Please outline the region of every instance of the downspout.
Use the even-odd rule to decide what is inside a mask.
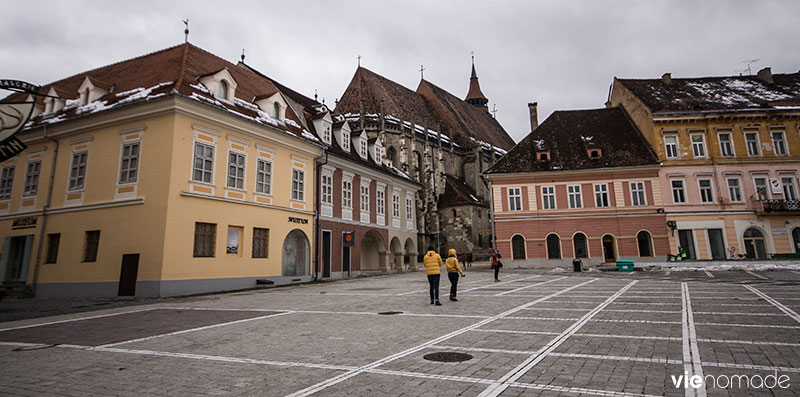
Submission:
[[[35,296],[38,279],[39,268],[41,264],[44,239],[47,221],[47,214],[51,204],[54,181],[54,177],[59,145],[59,141],[47,136],[47,125],[43,126],[44,138],[53,142],[54,144],[53,158],[50,171],[47,196],[45,204],[42,210],[42,222],[39,234],[39,240],[37,246],[37,255],[35,263],[33,279],[31,285],[31,293]]]
[[[314,264],[314,269],[313,280],[316,281],[319,277],[319,260],[322,254],[319,245],[320,226],[319,222],[319,211],[321,207],[321,191],[320,180],[321,166],[328,163],[326,146],[323,146],[323,152],[322,157],[324,158],[324,162],[315,161],[316,165],[316,171],[314,176],[315,182],[314,184],[315,188],[315,199],[316,203],[314,211],[314,225],[315,229],[314,234],[314,245],[315,249]]]

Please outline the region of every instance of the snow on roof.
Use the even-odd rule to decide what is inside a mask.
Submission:
[[[543,151],[546,150],[546,146],[544,140],[538,139],[537,139],[533,141],[536,149],[537,150]]]

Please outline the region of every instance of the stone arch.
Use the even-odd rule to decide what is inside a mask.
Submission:
[[[282,251],[282,276],[303,276],[309,274],[310,254],[310,244],[305,232],[299,229],[293,229],[284,239]]]
[[[546,236],[546,245],[547,259],[559,259],[563,258],[562,251],[561,243],[561,239],[559,235],[555,233],[551,233]]]
[[[407,238],[404,245],[404,264],[407,269],[412,269],[416,267],[416,264],[418,252],[415,248],[416,244],[412,238]]]
[[[527,259],[526,242],[524,236],[520,234],[516,234],[511,238],[512,256],[511,260],[523,260]]]
[[[390,245],[390,264],[392,269],[398,271],[402,271],[404,268],[403,263],[403,259],[404,255],[403,248],[398,237],[392,237]]]
[[[615,236],[611,234],[605,234],[602,238],[601,242],[603,250],[603,254],[604,262],[614,262],[618,258],[617,251],[618,249],[617,244],[617,240]]]
[[[364,234],[359,247],[360,255],[360,268],[362,272],[370,272],[387,271],[387,259],[388,253],[386,248],[386,244],[382,236],[374,230],[370,230]]]
[[[766,259],[767,248],[766,247],[767,242],[766,239],[766,235],[763,231],[756,227],[749,227],[743,234],[744,250],[748,258],[753,259]]]

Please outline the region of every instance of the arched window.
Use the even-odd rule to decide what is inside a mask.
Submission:
[[[520,235],[515,235],[512,239],[512,260],[522,260],[526,259],[524,238]]]
[[[280,117],[281,105],[277,102],[275,102],[273,108],[274,106],[273,117],[276,119],[280,119]]]
[[[392,146],[391,145],[388,149],[387,153],[387,157],[391,162],[394,167],[398,167],[397,158],[397,153],[396,149]]]
[[[548,259],[561,259],[561,255],[560,238],[555,234],[548,235],[546,240],[547,250],[547,255]]]
[[[219,88],[218,97],[222,99],[228,100],[228,84],[225,80],[221,80],[219,84]]]
[[[417,151],[414,151],[415,158],[416,162],[414,165],[416,172],[418,182],[422,180],[422,158],[421,154]]]
[[[745,251],[748,258],[755,259],[766,259],[765,241],[762,233],[757,229],[751,228],[746,230],[743,236]]]
[[[575,258],[588,258],[588,254],[587,241],[586,236],[582,233],[578,233],[573,236],[573,243]]]
[[[640,257],[652,257],[653,255],[651,236],[649,232],[645,231],[640,231],[637,235],[637,242],[639,254]]]

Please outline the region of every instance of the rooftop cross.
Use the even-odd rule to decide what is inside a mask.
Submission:
[[[357,57],[358,61],[358,65],[360,68],[360,61],[362,57],[359,55]]]
[[[420,71],[421,75],[421,79],[424,79],[424,71],[425,69],[423,65],[421,65],[421,67],[419,71]]]
[[[183,22],[185,25],[185,32],[184,30],[185,36],[185,42],[188,42],[189,28],[189,19],[185,19],[187,20],[183,20]]]

